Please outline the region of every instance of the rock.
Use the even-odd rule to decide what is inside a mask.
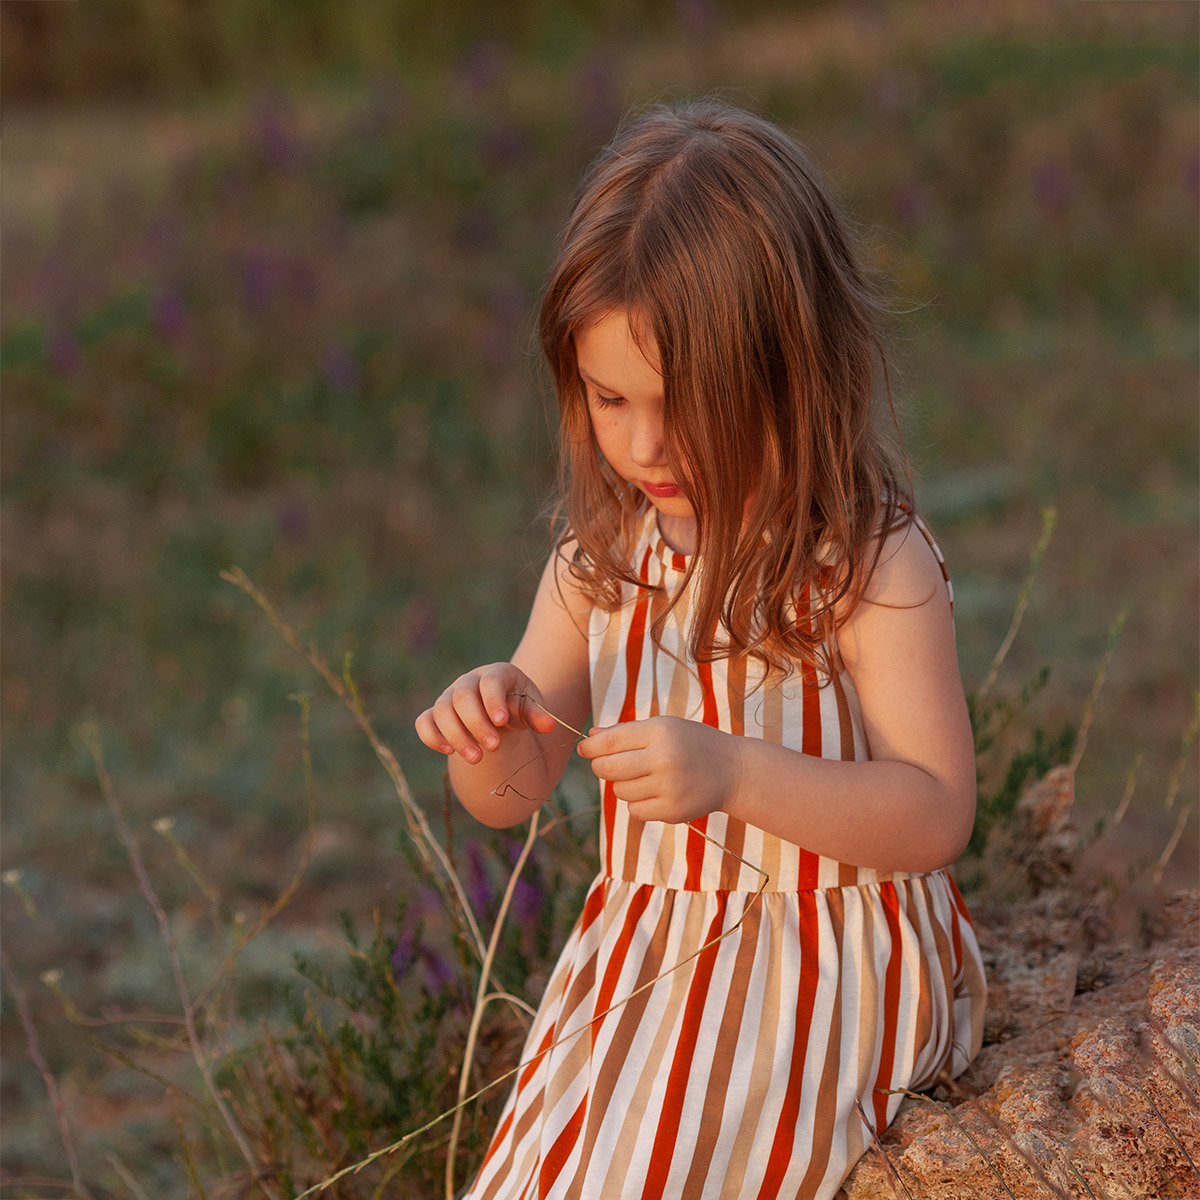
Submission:
[[[1151,923],[1139,912],[1140,940],[1125,936],[1111,898],[1074,876],[1078,842],[1070,821],[1071,781],[1060,767],[1022,798],[1014,823],[990,848],[1000,856],[993,878],[1002,880],[1008,896],[977,900],[972,908],[990,985],[983,1049],[965,1073],[930,1096],[905,1099],[896,1118],[847,1179],[838,1200],[883,1200],[895,1196],[921,1200],[1029,1200],[1059,1196],[1082,1200],[1146,1200],[1160,1197],[1200,1200],[1200,891],[1183,892],[1162,902]]]

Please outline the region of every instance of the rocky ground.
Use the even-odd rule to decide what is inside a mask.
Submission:
[[[983,1049],[964,1076],[927,1097],[907,1097],[897,1118],[855,1169],[841,1194],[844,1200],[908,1197],[914,1200],[1069,1197],[1099,1200],[1200,1199],[1200,891],[1161,896],[1149,885],[1103,886],[1085,870],[1071,820],[1072,780],[1067,768],[1058,768],[1022,799],[1015,824],[989,849],[999,867],[997,886],[972,907],[991,989]]]

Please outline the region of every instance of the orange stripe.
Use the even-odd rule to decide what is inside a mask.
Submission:
[[[893,1086],[893,1072],[899,1013],[901,958],[899,915],[899,903],[895,884],[889,881],[880,885],[880,894],[891,942],[889,958],[885,976],[883,1023],[883,1037],[880,1055],[880,1065],[874,1094],[875,1128],[880,1131],[887,1126],[887,1109],[890,1098],[886,1091]]]
[[[549,1191],[568,1160],[583,1126],[587,1098],[586,1094],[574,1113],[555,1141],[549,1152],[545,1156],[538,1174],[538,1195],[544,1195]]]
[[[682,1113],[693,1056],[698,1049],[701,1021],[713,972],[718,956],[715,944],[702,953],[697,960],[685,1005],[675,1053],[673,1057],[646,1174],[642,1200],[660,1200],[664,1196]],[[709,943],[721,933],[728,896],[718,894],[717,909],[704,940]]]
[[[626,685],[625,694],[618,718],[619,724],[635,719],[637,684],[643,650],[647,614],[651,593],[645,588],[639,592],[627,637],[625,661]],[[613,873],[612,842],[615,829],[617,799],[610,783],[603,790],[603,807],[606,836],[605,856],[606,872],[610,877]],[[653,547],[648,546],[643,556],[638,576],[642,583],[648,584],[648,569]]]
[[[625,921],[606,968],[596,1003],[595,1013],[603,1013],[611,1005],[628,952],[641,918],[647,907],[653,890],[648,884],[635,889],[631,898]],[[599,1022],[591,1026],[593,1047],[598,1036]]]
[[[801,965],[798,987],[795,1029],[788,1083],[765,1174],[756,1200],[773,1200],[777,1197],[791,1159],[798,1121],[805,1066],[819,975],[819,929],[815,895],[812,891],[799,894],[799,909]]]

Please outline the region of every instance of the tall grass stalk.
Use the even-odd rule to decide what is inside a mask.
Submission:
[[[305,644],[240,567],[221,572],[221,577],[239,588],[257,604],[287,644],[304,656],[349,710],[364,733],[392,782],[402,806],[414,847],[426,865],[432,867],[436,860],[443,886],[448,886],[453,900],[452,911],[460,913],[468,928],[480,961],[484,959],[486,950],[476,917],[468,900],[460,878],[443,847],[433,835],[423,809],[417,804],[406,778],[393,752],[382,742],[365,710],[347,662],[339,679],[313,643]]]
[[[270,1200],[278,1200],[278,1195],[262,1175],[246,1137],[216,1085],[211,1063],[202,1043],[196,1021],[197,1007],[191,996],[183,971],[174,929],[148,874],[137,842],[127,824],[122,807],[107,771],[98,732],[94,725],[84,727],[83,737],[92,759],[99,784],[114,821],[118,837],[127,851],[140,891],[153,912],[167,950],[175,986],[182,1005],[183,1020],[192,1056],[215,1108],[233,1141],[263,1193]]]
[[[1051,540],[1057,519],[1057,511],[1053,506],[1042,508],[1042,533],[1031,554],[1029,567],[1016,604],[1009,628],[991,663],[986,678],[976,694],[976,701],[980,706],[994,685],[1004,662],[1021,626],[1028,604],[1033,585],[1039,573]]]

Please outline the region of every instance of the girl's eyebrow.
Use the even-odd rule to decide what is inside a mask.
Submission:
[[[578,369],[578,373],[585,382],[589,383],[599,391],[613,397],[620,395],[616,390],[607,388],[602,384],[581,369]]]

